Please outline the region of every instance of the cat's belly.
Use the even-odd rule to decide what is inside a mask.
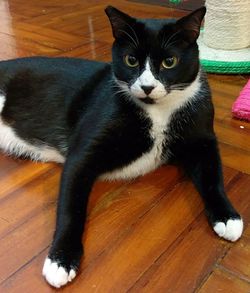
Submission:
[[[154,144],[151,150],[145,153],[140,157],[126,166],[104,174],[99,178],[101,179],[109,180],[122,179],[131,179],[145,174],[156,169],[158,167],[163,163],[162,152],[164,137],[160,135],[155,139]]]
[[[0,94],[0,149],[8,154],[16,156],[21,156],[29,158],[33,160],[47,162],[52,161],[60,163],[64,163],[65,159],[57,150],[49,146],[45,145],[34,145],[27,142],[18,136],[15,132],[13,128],[9,126],[2,120],[1,115],[2,110],[4,106],[5,100],[5,96]]]

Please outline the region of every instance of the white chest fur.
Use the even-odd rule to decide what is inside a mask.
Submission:
[[[150,134],[154,141],[153,147],[146,153],[128,165],[124,167],[102,175],[101,178],[110,180],[117,179],[127,179],[134,178],[138,176],[143,175],[155,169],[163,163],[162,153],[163,149],[163,145],[168,142],[168,137],[166,137],[166,132],[169,124],[171,120],[172,115],[179,109],[194,98],[195,94],[199,91],[200,85],[200,79],[199,74],[195,81],[189,86],[185,90],[179,91],[173,91],[169,94],[163,98],[158,103],[154,104],[147,104],[141,103],[141,105],[152,122],[152,127],[150,131]],[[163,155],[166,161],[168,155],[167,153]]]

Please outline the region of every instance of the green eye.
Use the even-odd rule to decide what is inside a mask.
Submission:
[[[135,57],[131,55],[126,55],[124,59],[125,64],[130,67],[137,67],[139,64],[139,62],[136,57]]]
[[[174,56],[166,58],[162,61],[162,66],[167,69],[170,69],[174,67],[178,64],[178,58]]]

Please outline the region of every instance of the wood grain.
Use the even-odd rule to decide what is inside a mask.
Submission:
[[[250,236],[249,238],[250,231],[250,227],[249,224],[247,229],[246,227],[245,234],[242,240],[235,245],[228,253],[225,257],[220,264],[221,267],[231,271],[232,272],[237,276],[250,282],[250,266],[249,262],[250,256]]]
[[[248,293],[250,290],[250,284],[226,272],[216,269],[211,275],[208,280],[202,288],[197,292],[202,293],[218,292],[223,293]]]
[[[250,292],[249,267],[250,211],[250,124],[231,118],[231,105],[247,80],[247,76],[208,75],[215,106],[215,130],[218,137],[224,168],[225,184],[229,197],[244,218],[246,230],[242,239],[234,244],[218,239],[207,222],[202,201],[190,181],[184,177],[181,170],[171,166],[163,167],[143,177],[130,182],[96,182],[92,192],[88,210],[88,218],[84,237],[85,255],[80,268],[80,273],[75,282],[60,290],[67,292],[161,292],[235,292]],[[41,277],[41,268],[53,235],[58,188],[62,166],[52,164],[44,164],[14,159],[0,154],[0,292],[56,292]],[[0,56],[2,60],[6,59],[32,55],[65,56],[110,61],[111,55],[112,36],[110,26],[103,10],[111,1],[99,0],[84,1],[80,0],[39,0],[33,1],[11,0],[0,2]],[[137,17],[178,17],[186,14],[185,11],[121,0],[117,0],[113,5]]]

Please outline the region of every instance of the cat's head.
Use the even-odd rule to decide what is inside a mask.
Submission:
[[[205,6],[178,20],[158,19],[136,19],[120,11],[113,7],[109,6],[105,11],[109,18],[112,27],[113,35],[115,39],[112,51],[113,59],[112,63],[115,79],[121,90],[133,97],[149,103],[158,103],[167,97],[172,91],[181,91],[191,84],[196,78],[199,71],[199,58],[198,49],[196,41],[199,35],[200,27],[201,23],[206,11]]]

